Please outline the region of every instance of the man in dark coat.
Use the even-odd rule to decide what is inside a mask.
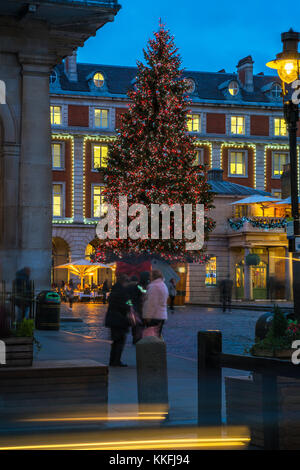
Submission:
[[[22,322],[23,319],[29,319],[30,306],[32,301],[33,296],[32,287],[30,281],[30,267],[25,267],[16,273],[15,284],[15,304],[17,308],[17,323]]]
[[[223,311],[224,313],[228,307],[229,312],[230,310],[231,312],[231,304],[232,292],[233,282],[228,276],[227,278],[221,281],[220,284],[220,292],[221,302],[223,307]]]
[[[129,324],[127,316],[130,310],[128,302],[129,298],[127,287],[128,281],[128,277],[122,273],[118,278],[116,283],[112,288],[108,300],[109,304],[105,320],[105,326],[111,328],[111,339],[112,341],[109,365],[113,367],[126,367],[127,365],[121,362],[121,357],[124,347],[127,333],[129,328]]]

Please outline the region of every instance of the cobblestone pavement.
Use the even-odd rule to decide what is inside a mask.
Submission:
[[[210,308],[195,306],[177,307],[174,314],[169,314],[169,318],[164,328],[163,335],[167,345],[168,353],[192,359],[197,359],[197,332],[202,329],[208,330],[215,329],[221,330],[223,337],[223,351],[227,353],[243,354],[248,347],[253,343],[254,338],[255,324],[262,311],[239,310],[223,313],[221,309],[217,308]],[[104,318],[106,310],[106,306],[98,304],[86,304],[74,303],[72,312],[66,304],[62,304],[62,316],[72,316],[82,318],[83,323],[61,322],[61,330],[82,334],[86,336],[103,339],[109,339],[109,330],[103,326]],[[131,335],[128,335],[127,341],[131,342]]]

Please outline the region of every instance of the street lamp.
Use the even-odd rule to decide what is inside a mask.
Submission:
[[[283,45],[283,51],[277,55],[275,60],[268,62],[266,65],[271,68],[277,70],[278,74],[282,81],[282,91],[284,111],[284,115],[287,125],[289,136],[290,158],[290,173],[291,193],[292,215],[294,222],[294,237],[290,242],[289,251],[293,253],[293,281],[294,311],[295,315],[300,321],[300,264],[299,253],[296,252],[295,243],[295,238],[299,237],[300,233],[299,228],[299,212],[298,189],[298,173],[297,150],[297,123],[299,119],[299,114],[298,103],[295,103],[289,98],[290,92],[286,89],[285,84],[289,85],[299,78],[300,62],[300,54],[298,51],[298,44],[300,40],[300,33],[295,32],[291,29],[290,31],[281,34],[281,38]]]

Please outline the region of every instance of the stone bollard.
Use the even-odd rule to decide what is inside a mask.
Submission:
[[[154,411],[164,412],[168,411],[168,382],[167,369],[166,346],[164,341],[156,337],[147,337],[137,342],[136,347],[137,379],[139,408],[141,412]]]

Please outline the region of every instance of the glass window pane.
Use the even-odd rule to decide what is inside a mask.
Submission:
[[[53,168],[62,168],[62,145],[57,143],[53,143],[52,146],[52,162]]]
[[[216,257],[212,257],[206,264],[206,268],[205,283],[206,286],[215,286],[217,283],[217,274],[216,269],[217,271],[217,266]]]

